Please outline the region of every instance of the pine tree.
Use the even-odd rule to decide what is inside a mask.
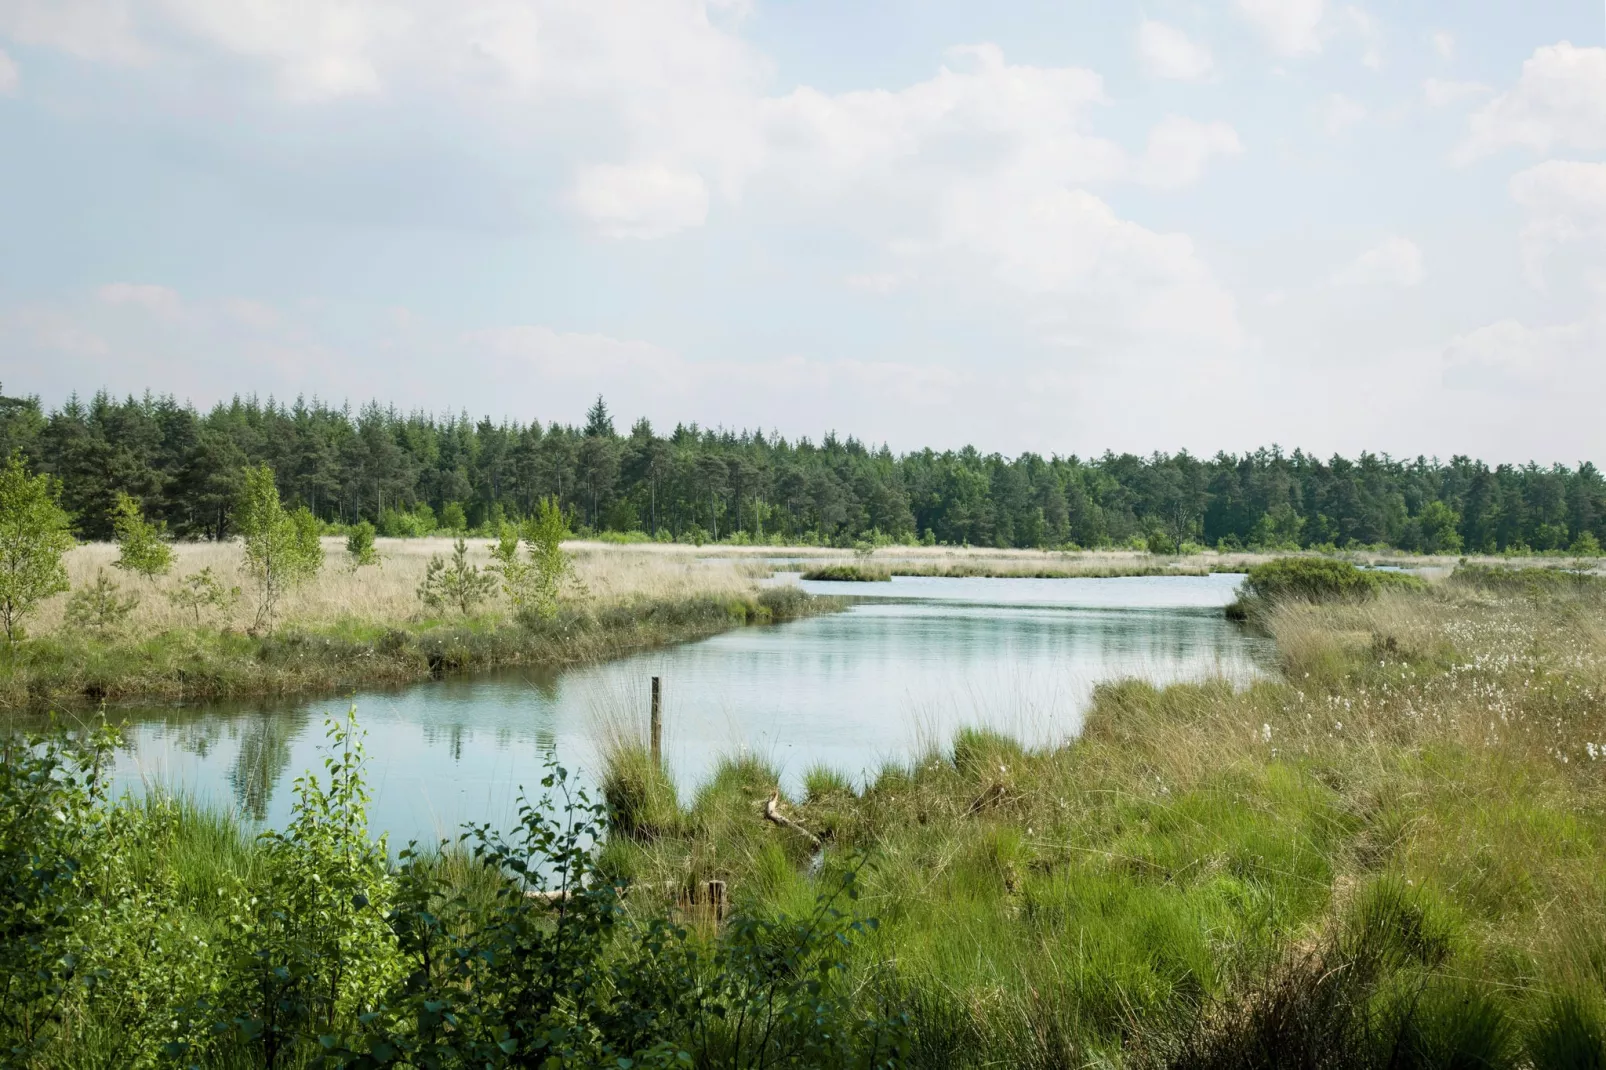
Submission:
[[[449,565],[440,555],[433,555],[427,563],[425,577],[417,591],[418,597],[425,605],[436,609],[446,606],[453,606],[466,616],[495,590],[496,576],[469,563],[467,544],[460,536],[455,542],[452,561]]]
[[[103,569],[98,569],[95,583],[73,593],[66,606],[65,619],[70,626],[82,629],[92,629],[103,637],[121,627],[140,601],[138,595],[121,596],[119,584],[107,577]]]

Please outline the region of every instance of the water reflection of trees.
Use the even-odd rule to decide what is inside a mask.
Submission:
[[[281,710],[263,710],[240,717],[232,726],[239,739],[238,751],[227,776],[236,803],[243,814],[256,821],[264,821],[276,786],[291,762],[291,744],[306,725],[307,713]]]

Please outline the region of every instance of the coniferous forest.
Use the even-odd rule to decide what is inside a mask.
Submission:
[[[119,400],[103,392],[47,409],[38,398],[0,397],[0,453],[20,452],[30,469],[54,475],[81,538],[106,539],[117,494],[129,493],[179,538],[213,539],[231,536],[231,512],[247,465],[270,464],[287,504],[304,505],[327,524],[371,521],[387,536],[484,527],[529,514],[544,495],[556,495],[581,532],[638,532],[682,540],[726,539],[836,544],[882,539],[996,547],[1093,547],[1128,544],[1260,548],[1387,546],[1418,552],[1596,551],[1606,537],[1606,484],[1594,463],[1491,465],[1466,457],[1403,460],[1380,454],[1327,458],[1270,447],[1203,458],[1187,454],[1006,457],[973,449],[898,453],[830,432],[817,441],[683,424],[667,430],[642,419],[622,430],[600,397],[580,425],[505,422],[399,411],[373,402],[361,408],[242,397],[204,412],[167,394]]]

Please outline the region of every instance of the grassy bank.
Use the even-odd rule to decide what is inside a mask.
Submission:
[[[425,610],[415,593],[430,555],[443,547],[381,540],[382,565],[358,570],[343,567],[333,544],[320,576],[288,596],[280,626],[267,635],[249,632],[249,609],[237,603],[195,619],[163,597],[183,577],[206,567],[225,579],[239,574],[239,548],[232,546],[179,546],[175,576],[153,583],[124,579],[124,591],[139,596],[139,605],[121,626],[105,633],[64,624],[61,597],[44,607],[30,639],[0,650],[0,709],[37,709],[102,702],[204,700],[345,690],[356,686],[401,683],[450,673],[515,664],[559,665],[610,658],[646,648],[705,637],[733,627],[786,620],[835,608],[833,600],[812,598],[791,587],[757,587],[753,570],[738,563],[620,557],[603,552],[577,555],[578,585],[551,619],[520,618],[494,598],[471,615]],[[105,567],[115,549],[91,545],[74,551],[67,560],[77,588]]]
[[[1550,582],[1473,571],[1426,591],[1384,590],[1366,601],[1287,602],[1264,618],[1282,651],[1284,678],[1237,691],[1223,684],[1101,687],[1078,742],[1034,751],[982,729],[961,734],[948,750],[884,769],[861,788],[829,770],[809,771],[805,796],[779,805],[807,834],[760,817],[778,774],[753,760],[731,761],[686,802],[632,755],[616,755],[609,799],[634,807],[606,850],[605,865],[647,887],[724,879],[749,910],[796,909],[844,856],[865,851],[874,861],[860,902],[882,925],[851,966],[861,990],[902,992],[913,1015],[912,1065],[939,1067],[1125,1064],[1192,1066],[1598,1066],[1606,1054],[1606,598],[1600,582]]]
[[[265,637],[214,629],[173,629],[140,639],[108,639],[71,634],[30,641],[0,655],[0,709],[46,708],[98,702],[211,700],[250,696],[338,692],[355,686],[404,683],[447,674],[516,664],[563,665],[612,658],[640,650],[705,637],[734,627],[778,622],[832,609],[834,603],[785,586],[734,595],[689,595],[672,598],[641,597],[596,605],[568,604],[551,620],[519,622],[498,614],[470,618],[402,620],[393,624],[355,620],[314,627],[287,626]]]
[[[831,769],[808,769],[798,798],[780,797],[777,771],[752,758],[729,760],[687,799],[630,737],[614,739],[603,784],[610,830],[599,853],[585,849],[587,829],[552,829],[533,811],[520,845],[387,864],[361,825],[362,791],[332,783],[356,764],[337,745],[323,788],[305,789],[289,837],[245,845],[225,821],[159,806],[113,808],[36,797],[51,779],[6,762],[0,856],[21,919],[50,937],[0,943],[0,978],[43,977],[34,1002],[14,997],[0,1016],[8,1042],[30,1027],[43,1040],[31,1065],[147,1065],[167,1046],[204,1065],[309,1065],[333,1050],[355,1066],[407,1060],[425,1043],[492,1044],[439,1065],[507,1065],[552,1037],[592,1046],[562,1065],[706,1065],[980,1067],[1601,1067],[1606,1050],[1606,582],[1578,575],[1465,569],[1447,582],[1326,600],[1284,598],[1259,614],[1282,654],[1281,677],[1252,685],[1115,683],[1099,689],[1078,740],[1034,749],[980,726],[911,761],[889,763],[862,785]],[[721,925],[686,893],[723,880],[735,913]],[[576,876],[566,896],[528,898],[522,874]],[[750,1013],[771,1014],[759,1053],[729,1031]],[[75,876],[68,908],[55,909],[36,876]],[[71,949],[85,979],[63,986],[58,965]]]

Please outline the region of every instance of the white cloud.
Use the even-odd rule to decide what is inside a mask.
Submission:
[[[576,178],[573,198],[578,209],[608,237],[647,239],[658,238],[704,223],[708,209],[708,190],[703,178],[694,172],[680,171],[659,164],[628,165],[594,165],[582,168]]]
[[[1207,77],[1213,71],[1213,58],[1207,48],[1194,42],[1182,31],[1166,23],[1151,19],[1144,19],[1139,28],[1137,46],[1140,62],[1145,72],[1154,77],[1178,80],[1197,80]]]
[[[1370,69],[1377,70],[1383,66],[1382,51],[1382,32],[1377,20],[1369,12],[1357,6],[1350,6],[1345,9],[1345,18],[1350,27],[1361,40],[1363,48],[1361,59],[1362,65]]]
[[[1524,263],[1530,282],[1537,286],[1544,285],[1543,264],[1549,255],[1562,246],[1580,242],[1606,242],[1606,163],[1551,160],[1518,173],[1510,181],[1511,195],[1525,213],[1525,224],[1521,235]]]
[[[0,35],[27,45],[57,49],[81,59],[120,62],[137,62],[146,57],[146,51],[136,38],[133,29],[133,0],[0,0]]]
[[[1430,41],[1437,55],[1443,60],[1447,61],[1453,58],[1455,53],[1455,37],[1447,31],[1440,30],[1433,33],[1430,37]]]
[[[1367,114],[1365,107],[1343,94],[1335,93],[1325,98],[1321,107],[1323,128],[1330,136],[1338,136],[1363,121]]]
[[[183,313],[183,303],[179,294],[170,288],[158,285],[118,282],[105,285],[98,289],[97,295],[102,302],[115,306],[133,306],[165,319],[175,319]]]
[[[1606,48],[1579,48],[1565,42],[1537,49],[1524,64],[1517,84],[1469,117],[1469,134],[1456,153],[1457,160],[1466,162],[1506,148],[1521,147],[1544,153],[1558,147],[1590,152],[1606,149]]]
[[[862,292],[880,295],[886,295],[899,287],[905,280],[901,274],[890,272],[880,272],[849,275],[844,281],[849,288]]]
[[[878,183],[895,173],[902,179],[918,180],[924,187],[982,168],[994,171],[1035,171],[1048,182],[1108,181],[1123,176],[1129,165],[1120,146],[1090,133],[1089,108],[1105,101],[1101,77],[1081,68],[1041,68],[1008,64],[996,45],[979,45],[951,50],[952,66],[944,66],[935,77],[895,91],[865,90],[828,95],[807,86],[761,102],[759,112],[769,171],[807,189],[832,192],[854,184]]]
[[[0,96],[16,95],[20,84],[20,73],[14,61],[4,50],[0,48]]]
[[[1207,165],[1213,157],[1237,155],[1243,151],[1238,135],[1232,126],[1224,122],[1202,122],[1178,116],[1166,116],[1151,132],[1146,153],[1138,167],[1140,181],[1157,188],[1176,188],[1192,184],[1202,176]]]
[[[1493,392],[1509,403],[1511,391],[1549,395],[1562,409],[1550,409],[1553,416],[1564,410],[1582,409],[1584,419],[1593,419],[1598,390],[1606,386],[1606,366],[1598,357],[1606,341],[1606,322],[1597,317],[1572,323],[1530,327],[1515,319],[1505,319],[1463,334],[1452,341],[1443,354],[1444,381],[1448,386]]]
[[[1212,277],[1186,235],[1160,234],[1116,217],[1105,201],[1078,186],[1129,179],[1173,187],[1197,180],[1211,159],[1242,150],[1231,126],[1171,117],[1156,125],[1146,154],[1137,160],[1090,131],[1089,111],[1104,101],[1102,81],[1090,70],[1010,66],[996,47],[988,45],[955,51],[956,63],[933,78],[896,91],[862,91],[828,95],[806,87],[762,104],[768,159],[762,179],[798,194],[828,198],[835,222],[921,267],[920,277],[975,299],[977,288],[964,280],[982,270],[1000,290],[998,300],[1025,302],[1025,317],[1038,337],[1115,352],[1179,335],[1231,346],[1241,339],[1233,300]]]
[[[1428,78],[1423,81],[1423,93],[1425,101],[1429,107],[1440,108],[1493,93],[1489,87],[1477,82],[1443,80],[1435,78]]]
[[[1325,11],[1325,0],[1236,0],[1239,14],[1254,27],[1272,50],[1279,55],[1288,56],[1319,52],[1322,46],[1319,30]]]
[[[1242,341],[1234,299],[1212,276],[1186,235],[1158,233],[1118,217],[1106,203],[1086,191],[1017,185],[957,187],[945,198],[941,244],[964,259],[977,258],[1001,284],[1025,296],[1042,336],[1065,347],[1094,350],[1187,340],[1230,348]]]
[[[1334,273],[1333,282],[1338,285],[1367,285],[1401,287],[1413,287],[1420,284],[1424,277],[1423,256],[1418,246],[1409,240],[1398,236],[1391,236],[1376,246],[1363,253],[1353,261]]]
[[[263,302],[244,298],[231,298],[222,302],[222,309],[229,317],[240,324],[260,330],[267,330],[281,325],[282,318],[278,310]]]

